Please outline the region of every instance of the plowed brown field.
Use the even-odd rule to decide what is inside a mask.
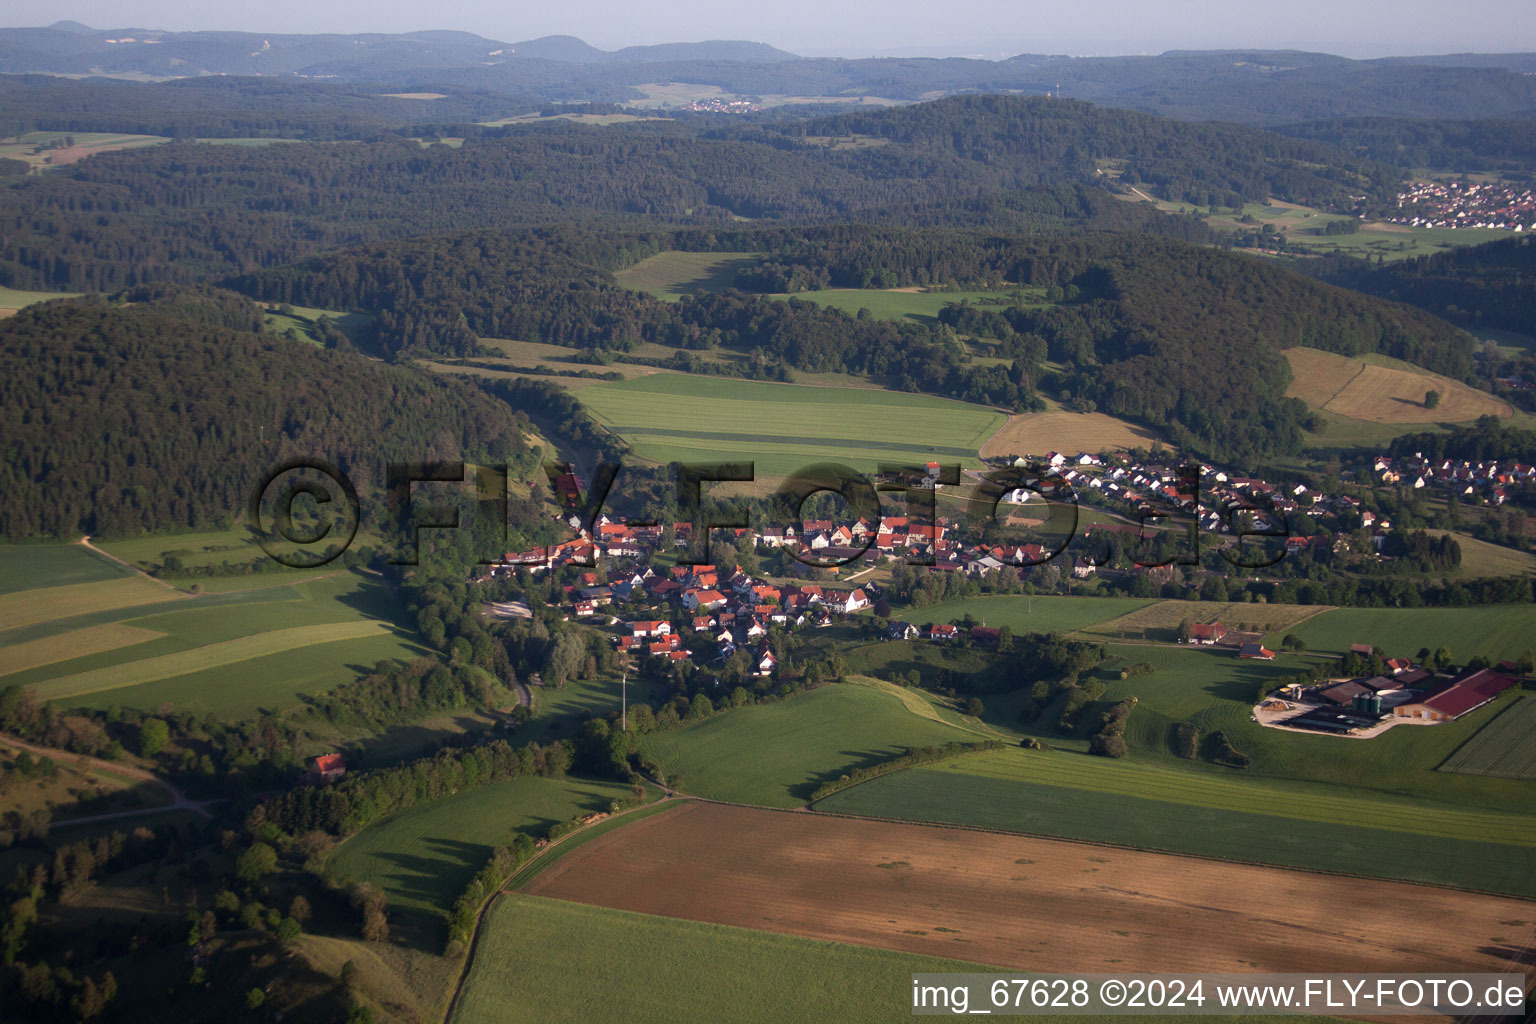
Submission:
[[[531,882],[528,893],[621,909],[964,959],[1012,968],[1054,971],[1307,971],[1352,972],[1530,970],[1526,946],[1536,925],[1536,904],[1516,899],[964,830],[707,804],[694,802],[615,831],[573,851]]]

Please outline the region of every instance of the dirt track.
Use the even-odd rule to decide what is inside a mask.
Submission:
[[[1013,968],[1061,971],[1495,971],[1531,969],[1536,903],[1397,883],[1370,881],[981,832],[694,803],[629,825],[572,852],[528,885],[532,894],[656,914],[958,958]]]

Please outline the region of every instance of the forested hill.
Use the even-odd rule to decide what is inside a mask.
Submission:
[[[1373,160],[1407,168],[1425,168],[1436,170],[1530,171],[1536,167],[1536,119],[1478,119],[1460,120],[1359,117],[1313,121],[1275,127],[1274,131],[1290,137],[1315,141]]]
[[[1124,181],[1155,190],[1160,197],[1207,205],[1235,206],[1272,196],[1308,205],[1349,210],[1361,194],[1380,199],[1400,175],[1393,167],[1346,155],[1333,147],[1232,124],[1186,122],[1064,99],[998,95],[967,95],[906,107],[841,114],[785,126],[787,134],[814,136],[865,136],[924,151],[939,151],[990,164],[1014,161],[1056,163],[1088,178],[1102,169]]]
[[[310,454],[337,461],[362,491],[377,493],[383,460],[461,459],[484,455],[500,461],[525,457],[519,416],[471,387],[345,353],[215,325],[231,308],[230,297],[201,303],[182,296],[161,306],[159,299],[128,307],[87,300],[45,302],[0,322],[0,533],[7,537],[107,535],[213,526],[228,522],[279,459]]]
[[[1471,372],[1472,341],[1450,324],[1412,308],[1348,292],[1249,256],[1142,235],[1088,234],[1066,237],[1010,237],[963,231],[885,229],[849,226],[789,232],[777,229],[614,235],[581,231],[489,232],[352,249],[231,282],[256,298],[380,312],[380,346],[391,353],[476,351],[479,336],[529,338],[616,354],[648,341],[686,349],[728,348],[742,352],[759,375],[783,380],[785,367],[815,372],[842,371],[889,379],[896,386],[1017,409],[1038,407],[1037,389],[1161,427],[1179,444],[1214,457],[1246,457],[1298,450],[1307,409],[1283,396],[1290,377],[1281,349],[1302,344],[1349,355],[1380,351],[1460,378]],[[802,291],[831,286],[1030,285],[1054,297],[1013,306],[950,307],[937,325],[896,323],[735,290],[668,303],[617,287],[610,275],[613,252],[632,260],[669,248],[767,252],[763,265],[739,277],[743,288],[766,292]],[[1008,366],[969,363],[948,328],[997,342]]]
[[[799,224],[854,220],[874,223],[985,226],[1011,231],[1069,228],[1164,231],[1192,238],[1193,224],[1111,199],[1104,184],[1140,184],[1165,198],[1228,204],[1274,196],[1338,207],[1391,188],[1398,173],[1320,146],[1237,126],[1195,125],[1055,100],[971,97],[915,105],[845,121],[809,121],[807,127],[644,122],[593,129],[564,122],[425,148],[410,140],[241,147],[174,143],[106,154],[0,186],[0,286],[110,291],[154,280],[194,281],[267,267],[343,245],[482,227],[560,221],[728,226],[742,218]],[[882,131],[871,145],[846,146],[815,131]]]
[[[1510,238],[1378,266],[1352,257],[1320,262],[1306,269],[1329,281],[1373,295],[1412,304],[1462,324],[1502,328],[1528,334],[1536,323],[1536,239],[1518,234]]]

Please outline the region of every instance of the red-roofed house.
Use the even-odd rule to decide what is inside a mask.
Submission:
[[[337,753],[318,755],[313,761],[312,776],[315,780],[327,782],[340,778],[345,774],[346,769],[342,755]]]
[[[1219,642],[1226,636],[1227,630],[1225,626],[1217,620],[1210,623],[1198,623],[1191,626],[1189,642],[1207,645],[1211,645]]]

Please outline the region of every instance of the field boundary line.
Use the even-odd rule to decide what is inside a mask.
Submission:
[[[1331,411],[1329,407],[1346,389],[1363,375],[1370,364],[1362,361],[1357,372],[1341,385],[1339,389],[1318,407],[1320,410]]]
[[[569,841],[587,833],[588,829],[604,822],[598,822],[555,840],[536,852],[534,856],[513,870],[487,897],[477,912],[474,927],[450,998],[444,1010],[441,1024],[449,1024],[459,1002],[475,956],[484,920],[492,905],[503,896],[518,896],[520,892],[505,888],[533,865],[550,856],[551,852]],[[654,813],[662,813],[654,809],[675,800],[676,807],[686,806],[690,798],[665,795],[659,800],[608,816],[605,822],[620,820],[639,811],[650,810]]]
[[[1484,889],[1441,882],[1396,879],[1332,869],[1285,865],[1213,855],[1196,854],[1154,847],[1072,837],[921,819],[908,819],[823,810],[810,806],[792,809],[761,807],[755,805],[731,804],[735,806],[791,813],[808,813],[846,819],[912,825],[1027,838],[1175,857],[1190,860],[1216,862],[1380,882],[1384,881],[1519,900],[1536,905],[1536,896]],[[881,776],[887,778],[915,768],[931,767],[926,764],[913,766]],[[703,802],[728,803],[723,801],[707,799]],[[826,800],[848,790],[840,790],[838,794],[831,794]]]
[[[128,562],[96,546],[91,543],[91,535],[84,535],[77,543],[87,550],[109,561],[182,596],[189,596],[187,592],[142,570]]]

